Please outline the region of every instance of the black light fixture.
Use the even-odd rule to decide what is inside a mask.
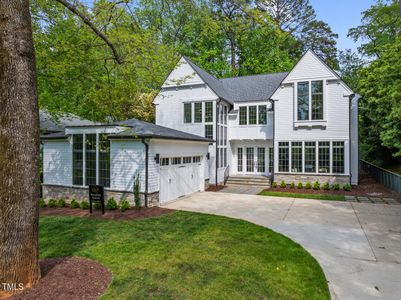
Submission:
[[[156,162],[156,164],[159,164],[160,159],[160,155],[157,153],[154,158]]]
[[[208,152],[206,156],[206,157],[209,161],[210,157],[210,153]]]

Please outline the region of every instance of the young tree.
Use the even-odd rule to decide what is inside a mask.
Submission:
[[[0,2],[0,113],[0,283],[21,284],[27,289],[39,281],[40,275],[38,260],[38,220],[39,174],[38,164],[39,152],[39,127],[38,104],[36,90],[35,61],[29,6],[29,0],[9,0]],[[16,291],[6,287],[8,286],[0,285],[0,298]]]

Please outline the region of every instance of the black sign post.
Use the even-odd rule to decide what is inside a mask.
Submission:
[[[103,215],[105,211],[104,198],[104,188],[103,186],[95,185],[89,185],[89,195],[90,213],[92,213],[92,202],[99,202],[101,203],[102,213]]]

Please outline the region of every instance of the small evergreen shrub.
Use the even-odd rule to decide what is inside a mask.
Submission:
[[[303,186],[302,182],[299,182],[297,186],[298,189],[302,189],[303,187]]]
[[[141,206],[140,191],[140,175],[138,172],[135,176],[134,181],[134,198],[135,206],[138,210]]]
[[[280,186],[282,188],[286,188],[286,183],[283,181],[281,181]]]
[[[120,211],[123,212],[124,212],[130,208],[130,205],[128,200],[125,199],[121,201],[120,204]]]
[[[46,203],[44,199],[40,198],[39,201],[39,207],[42,208],[46,207]]]
[[[313,186],[314,191],[315,190],[319,190],[320,188],[320,183],[317,181],[316,181]]]
[[[323,189],[326,190],[330,190],[330,184],[327,182],[323,185]]]
[[[94,209],[101,209],[102,207],[100,202],[93,202],[93,205]]]
[[[87,201],[81,201],[80,206],[80,208],[86,210],[84,209],[89,209],[89,202]]]
[[[343,188],[344,191],[350,191],[351,189],[351,185],[347,183],[347,184],[344,185]]]
[[[309,182],[307,182],[305,186],[306,189],[311,189],[312,188],[312,184]]]
[[[48,207],[53,208],[57,207],[57,201],[54,199],[50,199],[48,202]]]
[[[340,185],[337,183],[336,183],[332,185],[332,189],[335,190],[339,190],[340,189]]]
[[[277,188],[277,182],[273,182],[272,185],[273,188]]]
[[[295,184],[293,181],[290,185],[290,188],[293,189],[295,188]]]
[[[109,210],[116,210],[118,208],[118,204],[117,203],[113,197],[112,197],[107,201],[106,208]]]
[[[65,207],[66,203],[64,199],[59,199],[57,202],[57,206],[60,207]]]
[[[74,199],[70,202],[70,208],[75,209],[80,207],[79,203]]]

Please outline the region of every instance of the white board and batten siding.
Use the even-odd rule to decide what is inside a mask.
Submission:
[[[72,145],[69,140],[65,140],[61,140],[47,141],[43,142],[43,180],[44,184],[51,185],[72,186]]]

